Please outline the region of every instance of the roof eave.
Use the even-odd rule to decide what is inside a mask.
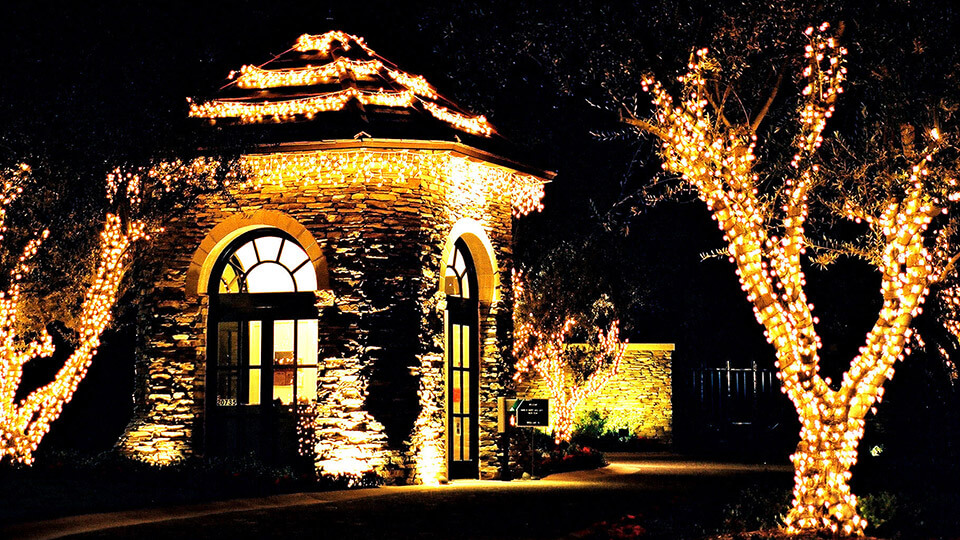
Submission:
[[[423,150],[444,151],[480,160],[536,177],[545,183],[551,182],[556,176],[556,172],[536,168],[508,158],[458,142],[438,140],[397,139],[369,138],[365,137],[356,139],[340,139],[313,141],[287,142],[272,144],[262,144],[254,146],[248,153],[298,152],[314,151],[364,149],[401,150]]]

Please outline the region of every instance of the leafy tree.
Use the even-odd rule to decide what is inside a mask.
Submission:
[[[779,148],[761,151],[768,140],[759,130],[784,78],[780,74],[768,96],[752,111],[729,103],[739,74],[729,75],[706,49],[697,50],[674,93],[650,76],[642,81],[654,100],[654,115],[648,118],[626,115],[625,122],[659,139],[664,169],[674,174],[705,203],[724,234],[729,258],[735,264],[744,292],[776,353],[782,387],[794,403],[802,425],[800,442],[792,459],[796,470],[793,506],[785,521],[790,531],[825,529],[862,535],[865,523],[858,514],[848,483],[867,415],[883,395],[883,383],[893,375],[895,361],[903,358],[912,320],[920,311],[930,285],[952,269],[955,260],[949,256],[949,226],[928,230],[938,216],[960,197],[957,183],[948,168],[933,165],[934,155],[947,144],[937,128],[919,137],[924,145],[912,159],[878,159],[869,168],[845,169],[835,159],[822,168],[817,153],[845,80],[844,49],[826,24],[808,28],[797,113],[788,117],[797,124],[792,139],[793,156],[788,156]],[[809,251],[824,264],[843,254],[859,257],[872,264],[881,274],[882,307],[865,343],[837,384],[820,374],[820,340],[812,305],[807,299],[803,255]],[[865,224],[867,229],[855,242],[813,242],[806,230],[813,199],[826,215]],[[844,165],[858,164],[857,159],[841,160]]]
[[[584,324],[584,315],[568,314],[560,320],[550,311],[551,298],[564,295],[564,290],[548,288],[538,282],[535,289],[529,288],[521,272],[513,275],[513,290],[515,297],[514,322],[514,353],[517,371],[514,378],[518,381],[525,377],[536,376],[545,382],[553,402],[554,418],[554,436],[557,443],[570,440],[574,424],[574,411],[583,400],[600,390],[618,372],[626,347],[619,339],[619,321],[611,321],[606,332],[602,330],[587,338],[585,347],[571,346],[567,341],[576,331],[595,327]],[[606,305],[603,299],[598,299],[592,312],[605,311]],[[564,313],[559,301],[557,312]]]

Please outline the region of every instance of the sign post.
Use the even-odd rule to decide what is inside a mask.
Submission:
[[[515,417],[517,427],[530,427],[530,435],[531,469],[531,477],[535,477],[535,461],[534,428],[539,427],[549,427],[549,400],[545,399],[518,399],[511,409]]]

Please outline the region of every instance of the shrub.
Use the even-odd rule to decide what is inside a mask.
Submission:
[[[890,492],[883,491],[877,493],[864,495],[858,498],[857,509],[862,518],[866,519],[869,527],[879,528],[892,519],[897,514],[898,501],[896,496]]]
[[[724,528],[730,532],[736,532],[780,528],[783,524],[783,515],[790,506],[792,496],[790,489],[779,489],[752,487],[741,492],[735,501],[724,508]]]

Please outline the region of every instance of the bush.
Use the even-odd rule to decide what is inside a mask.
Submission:
[[[892,519],[893,519],[897,512],[898,501],[896,496],[892,493],[884,491],[873,494],[864,495],[858,498],[857,510],[861,517],[867,520],[868,527],[879,528]]]
[[[729,532],[738,532],[778,528],[783,526],[783,518],[790,505],[792,494],[791,490],[752,487],[742,491],[735,501],[724,508],[723,522],[725,530]]]

